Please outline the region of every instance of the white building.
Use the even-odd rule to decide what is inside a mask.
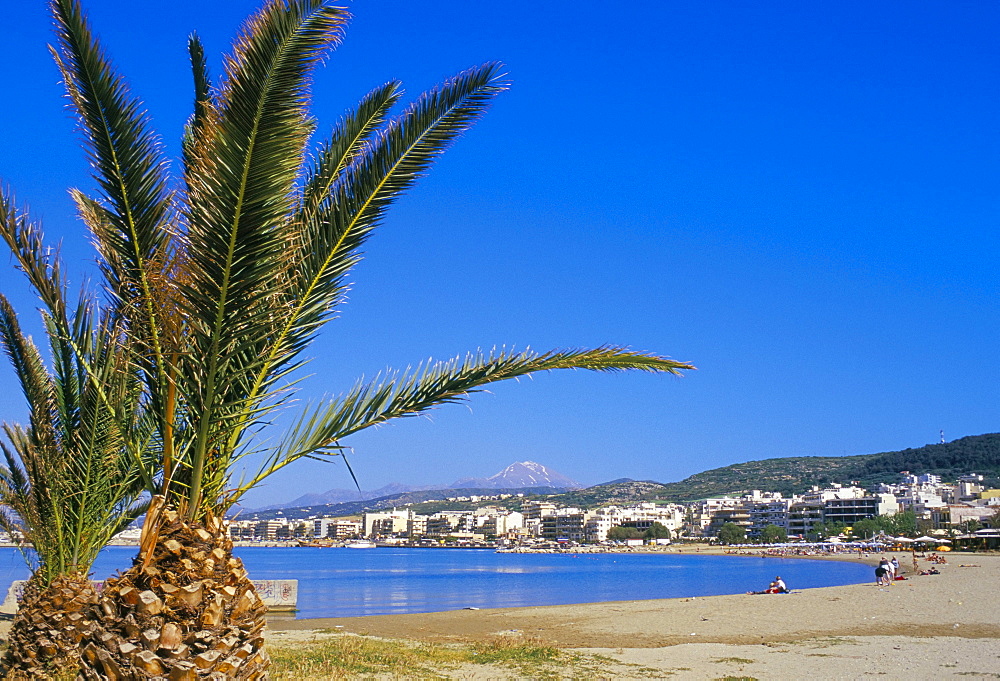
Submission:
[[[347,539],[361,534],[363,530],[363,523],[342,518],[334,518],[325,517],[313,519],[313,537],[320,538]]]

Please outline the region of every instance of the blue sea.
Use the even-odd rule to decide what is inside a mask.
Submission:
[[[872,579],[872,568],[862,563],[734,556],[647,554],[499,554],[486,549],[381,548],[364,550],[340,548],[286,548],[257,547],[236,549],[254,579],[299,579],[297,618],[356,616],[444,611],[468,608],[493,608],[733,594],[764,589],[779,574],[791,590],[866,582]],[[103,579],[128,566],[137,549],[130,547],[109,547],[103,551],[94,567],[94,579]],[[26,578],[29,573],[16,549],[0,548],[0,588],[5,590],[12,580]]]

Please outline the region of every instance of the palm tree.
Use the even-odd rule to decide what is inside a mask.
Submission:
[[[4,423],[0,446],[6,465],[0,467],[0,526],[17,539],[32,572],[13,623],[2,665],[7,674],[38,678],[58,669],[78,667],[80,641],[93,623],[88,612],[98,601],[89,579],[90,566],[107,541],[143,513],[145,505],[137,501],[143,489],[135,464],[137,452],[128,451],[129,444],[141,441],[138,413],[141,385],[123,345],[126,340],[110,316],[99,317],[95,299],[85,296],[70,313],[58,259],[43,252],[39,230],[14,208],[12,196],[0,195],[0,233],[9,244],[42,298],[46,333],[53,367],[50,371],[36,345],[22,331],[15,311],[6,297],[0,294],[0,343],[11,362],[29,406],[29,426]],[[109,403],[116,405],[116,414],[106,407]]]
[[[543,352],[499,350],[471,354],[362,382],[328,402],[307,406],[280,440],[268,446],[258,436],[294,392],[305,349],[345,301],[347,273],[359,259],[362,245],[395,199],[412,186],[461,132],[471,125],[506,86],[496,62],[469,69],[417,98],[396,115],[391,114],[402,95],[397,82],[373,89],[318,145],[311,142],[315,127],[307,109],[313,68],[340,40],[348,13],[321,0],[270,0],[244,24],[217,82],[209,76],[199,40],[192,36],[189,47],[194,76],[195,107],[183,141],[183,170],[178,182],[170,178],[160,145],[139,102],[110,64],[76,0],[51,0],[58,38],[56,58],[83,131],[97,185],[97,195],[74,192],[79,212],[93,235],[113,317],[123,319],[132,359],[144,385],[144,406],[153,422],[157,460],[141,471],[152,498],[135,565],[118,579],[109,581],[102,596],[103,628],[85,641],[82,672],[89,678],[168,674],[181,679],[220,673],[237,678],[259,678],[269,665],[263,646],[263,607],[227,537],[223,517],[245,492],[301,457],[327,459],[342,453],[343,439],[365,428],[462,400],[490,383],[553,369],[629,370],[678,373],[690,365],[616,346]],[[265,462],[245,479],[234,478],[238,466],[251,455]]]

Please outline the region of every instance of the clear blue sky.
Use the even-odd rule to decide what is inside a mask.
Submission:
[[[373,86],[399,77],[412,95],[475,63],[504,60],[514,87],[395,210],[368,246],[349,305],[316,342],[305,397],[338,392],[361,375],[499,344],[547,348],[619,343],[693,362],[700,369],[682,378],[566,372],[498,386],[490,395],[352,438],[353,464],[365,489],[392,482],[437,483],[494,473],[515,460],[533,459],[588,484],[621,477],[670,481],[716,466],[767,457],[872,453],[926,444],[1000,429],[1000,274],[1000,133],[1000,4],[988,2],[688,3],[380,1],[353,3],[355,18],[344,42],[316,79],[315,110],[323,128]],[[0,53],[5,96],[0,113],[0,175],[43,220],[50,238],[61,239],[71,273],[95,273],[88,244],[66,196],[67,186],[91,187],[46,45],[51,39],[43,1],[5,6]],[[217,64],[238,24],[257,2],[228,0],[157,3],[95,0],[86,3],[97,30],[149,110],[173,153],[191,103],[185,36],[197,28]],[[259,506],[351,484],[343,467],[307,463],[295,467],[246,500]],[[21,418],[24,409],[8,368],[0,369],[0,417]],[[0,281],[24,312],[33,305],[8,267]]]

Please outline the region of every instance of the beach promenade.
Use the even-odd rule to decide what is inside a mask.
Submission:
[[[440,613],[304,620],[274,620],[269,624],[273,640],[312,638],[319,632],[351,633],[417,641],[452,642],[507,636],[529,639],[561,648],[605,655],[625,665],[614,676],[627,679],[633,669],[652,669],[681,678],[715,678],[743,675],[762,679],[821,678],[859,678],[879,674],[886,678],[931,679],[974,676],[1000,678],[1000,555],[947,553],[948,565],[937,566],[941,575],[911,576],[909,553],[896,553],[908,579],[883,588],[871,583],[803,590],[784,595],[738,595],[485,610],[466,610]],[[842,556],[827,558],[858,561],[858,557]]]

